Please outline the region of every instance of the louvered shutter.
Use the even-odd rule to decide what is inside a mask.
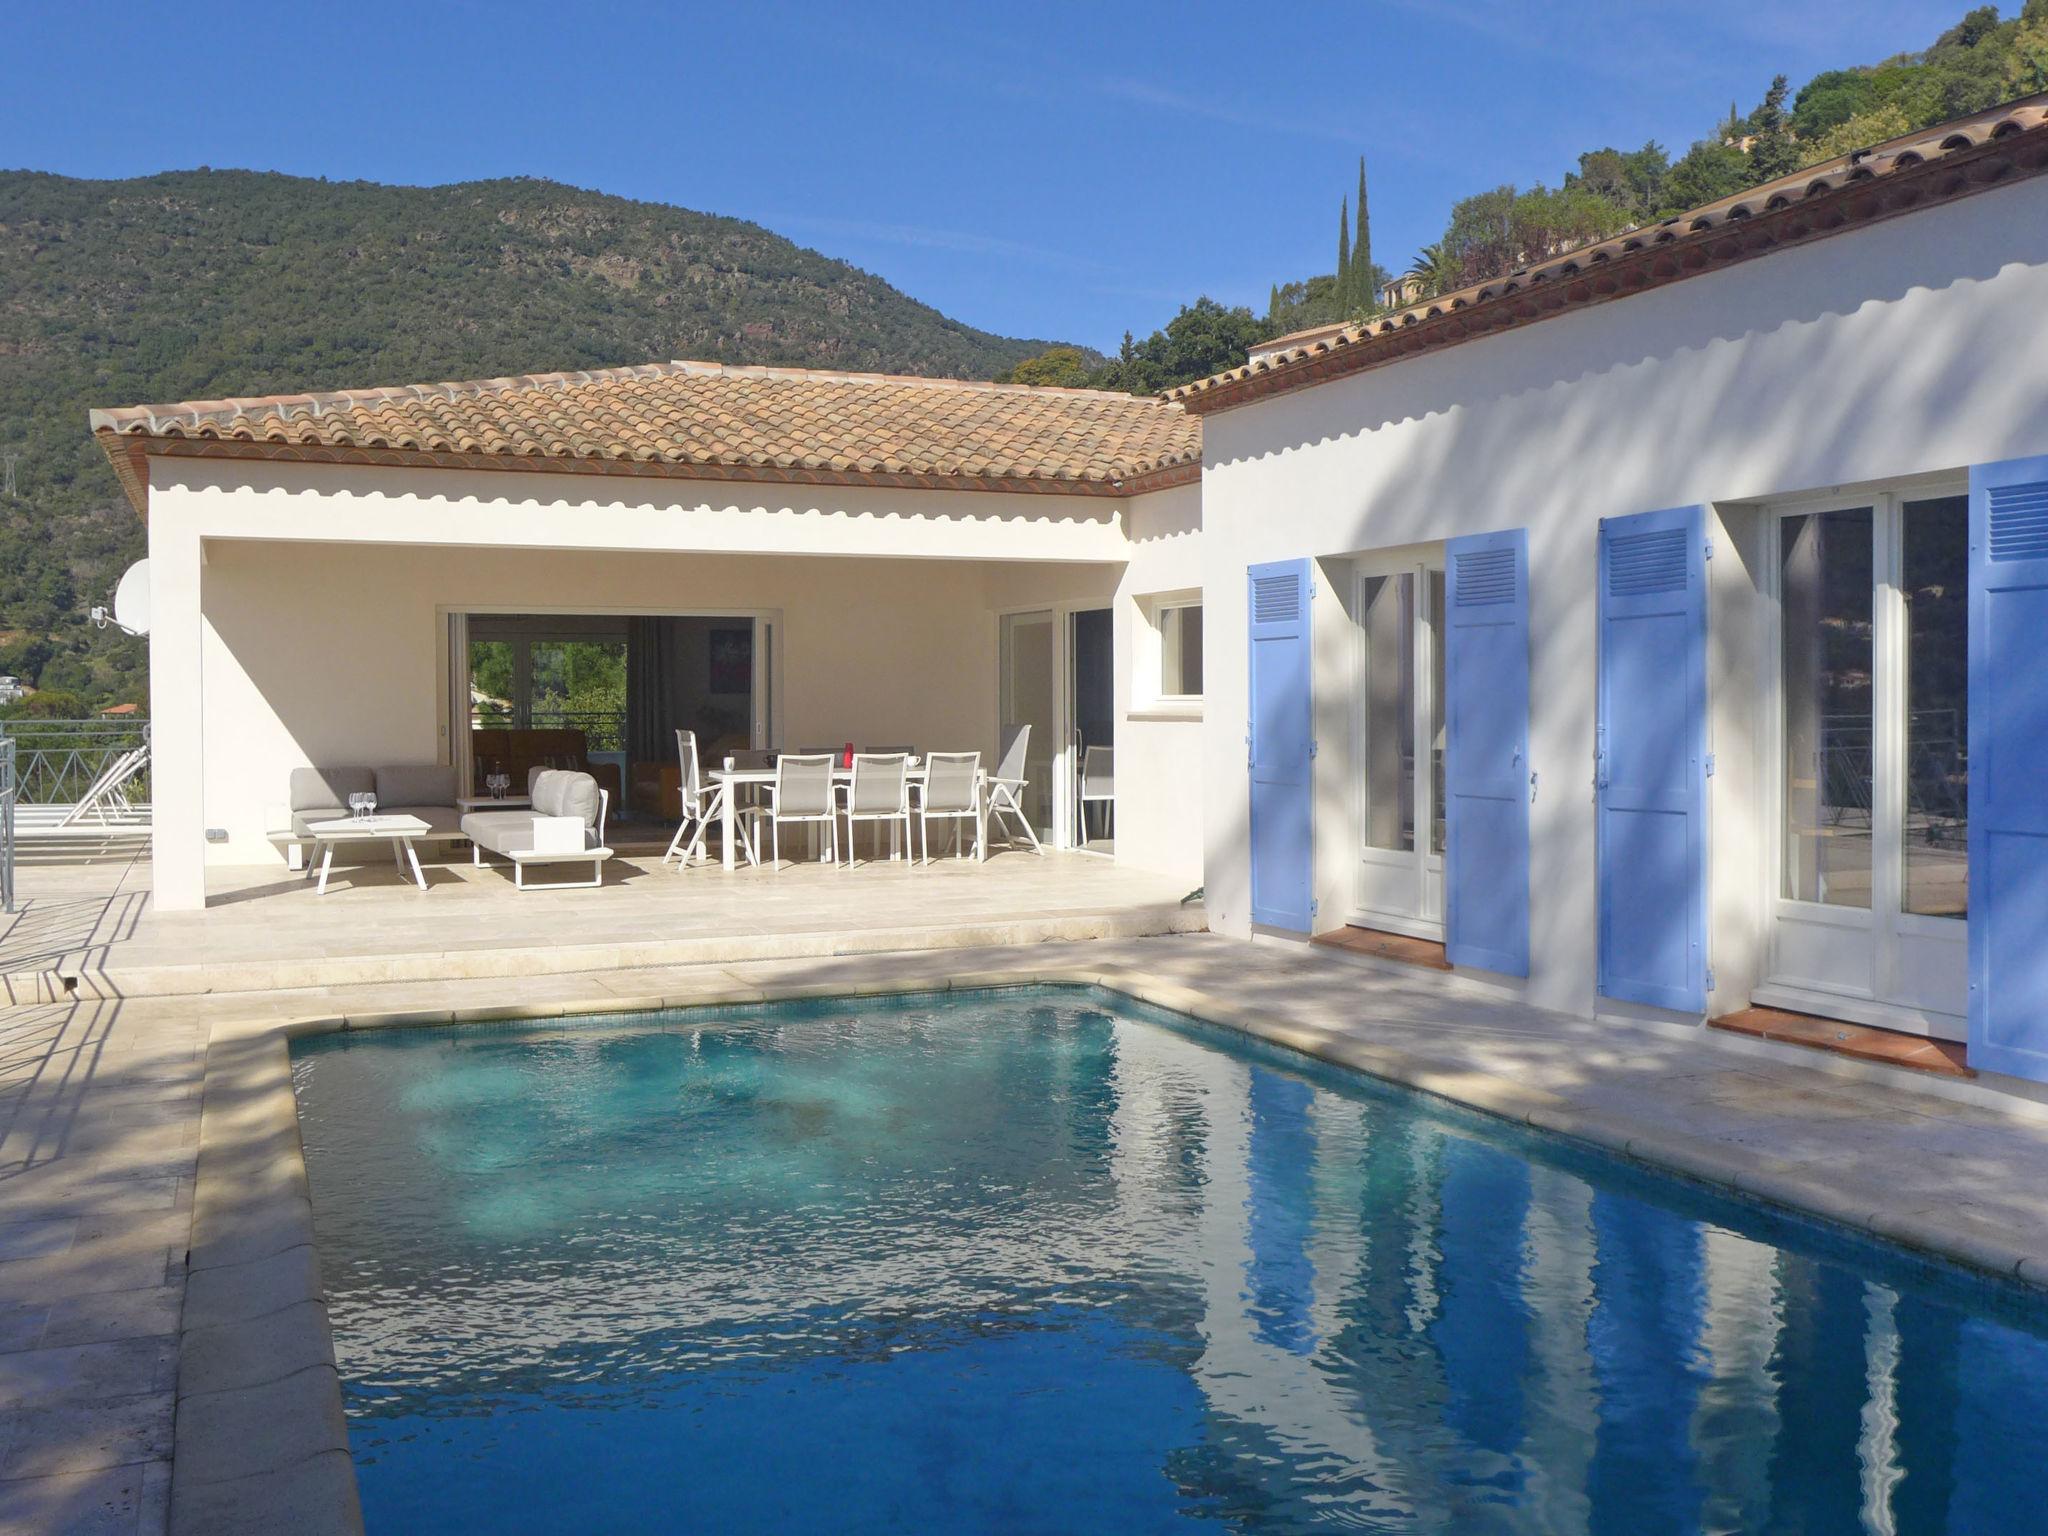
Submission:
[[[1529,974],[1529,697],[1526,533],[1519,530],[1452,539],[1447,544],[1445,691],[1446,941],[1450,962],[1520,976]]]
[[[1706,1005],[1706,600],[1703,507],[1694,506],[1604,520],[1600,533],[1598,579],[1599,643],[1596,734],[1599,991],[1606,997],[1701,1013]]]
[[[1251,910],[1255,923],[1298,932],[1311,929],[1313,721],[1310,628],[1311,567],[1307,560],[1255,565],[1249,570],[1249,716],[1247,734],[1250,798]]]
[[[2048,1081],[2048,457],[1977,466],[1971,473],[1970,513],[1968,822],[1969,1061],[1974,1067]]]

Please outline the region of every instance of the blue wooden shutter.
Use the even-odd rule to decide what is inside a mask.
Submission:
[[[1529,970],[1529,697],[1526,533],[1520,529],[1448,540],[1445,682],[1446,761],[1445,766],[1447,953],[1450,962],[1523,977]]]
[[[1605,996],[1693,1012],[1705,1010],[1706,818],[1706,607],[1703,508],[1695,506],[1603,520],[1599,543],[1596,759],[1598,862],[1599,991]]]
[[[2048,1081],[2048,847],[2048,457],[1978,466],[1971,473],[1970,511],[1968,829],[1969,1061],[1975,1067]]]
[[[1311,928],[1313,727],[1310,626],[1311,567],[1307,559],[1251,566],[1249,573],[1249,717],[1247,737],[1250,790],[1251,909],[1255,923],[1305,932]]]

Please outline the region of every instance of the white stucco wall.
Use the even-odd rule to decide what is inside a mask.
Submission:
[[[909,740],[927,748],[995,748],[996,610],[1029,591],[1032,601],[1109,605],[1131,552],[1123,499],[619,481],[582,476],[153,460],[150,523],[154,608],[152,655],[158,902],[173,909],[202,899],[204,864],[267,861],[264,808],[282,802],[290,768],[304,764],[421,762],[447,758],[445,612],[535,608],[604,611],[779,611],[781,724],[785,740]],[[1131,839],[1131,862],[1171,858],[1141,834]],[[205,828],[224,829],[227,840],[207,845]]]
[[[1585,1013],[1595,1009],[1593,740],[1596,528],[1599,518],[1691,503],[1723,504],[1713,526],[1720,547],[1740,557],[1713,568],[1713,729],[1722,771],[1713,782],[1716,1008],[1742,1002],[1754,973],[1761,845],[1750,805],[1757,787],[1755,662],[1741,626],[1753,624],[1754,517],[1729,503],[2048,452],[2048,398],[2037,361],[2048,354],[2048,181],[2035,180],[1902,217],[1691,280],[1205,418],[1202,563],[1209,607],[1208,695],[1204,739],[1209,921],[1221,931],[1249,932],[1245,758],[1245,567],[1269,559],[1340,556],[1517,525],[1529,528],[1532,599],[1532,765],[1541,777],[1532,819],[1533,971],[1527,991],[1536,1001]],[[1318,887],[1325,923],[1342,921],[1353,863],[1319,836]],[[1318,826],[1350,814],[1340,795],[1357,766],[1332,774],[1319,758]],[[1349,686],[1343,671],[1319,665],[1317,689]]]
[[[1157,703],[1149,599],[1202,588],[1201,489],[1192,485],[1133,499],[1129,515],[1131,554],[1115,590],[1118,722],[1118,858],[1185,879],[1191,889],[1203,879],[1203,777],[1200,766],[1204,706],[1162,707]],[[1210,634],[1205,623],[1205,666]]]

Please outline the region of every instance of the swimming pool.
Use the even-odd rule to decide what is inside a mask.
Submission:
[[[2048,1509],[2048,1321],[2032,1298],[1099,993],[1033,989],[330,1036],[297,1046],[294,1067],[321,1260],[370,1533],[788,1531],[2014,1532]]]

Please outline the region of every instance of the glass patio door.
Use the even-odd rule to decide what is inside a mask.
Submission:
[[[1443,937],[1443,789],[1444,739],[1442,621],[1445,576],[1441,567],[1421,563],[1392,566],[1360,563],[1353,611],[1361,647],[1356,712],[1361,782],[1358,787],[1361,837],[1354,918],[1359,924],[1439,940]]]
[[[1778,510],[1774,570],[1778,601],[1776,859],[1769,981],[1759,1000],[1960,1039],[1967,1005],[1967,495],[1898,492]]]
[[[1068,652],[1071,725],[1069,773],[1069,846],[1087,852],[1109,855],[1114,853],[1114,747],[1115,725],[1112,609],[1079,609],[1068,613]]]
[[[1058,706],[1058,625],[1052,609],[1004,614],[999,618],[999,750],[1014,728],[1030,727],[1025,764],[1026,784],[1021,798],[1025,816],[1043,842],[1054,843],[1059,808],[1055,796],[1056,768],[1061,759],[1061,712]]]

